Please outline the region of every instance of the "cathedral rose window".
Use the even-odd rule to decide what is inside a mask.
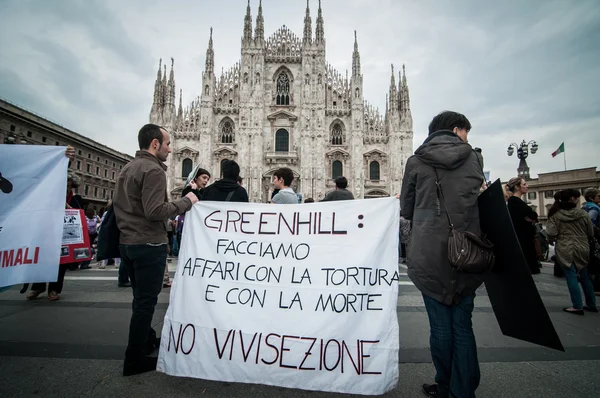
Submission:
[[[338,122],[333,127],[332,129],[331,142],[332,145],[342,145],[343,143],[343,134],[341,126]]]
[[[223,122],[221,129],[221,143],[233,143],[234,139],[233,125],[231,121],[227,120]]]
[[[290,93],[290,81],[288,76],[285,72],[281,72],[277,79],[277,88],[276,105],[289,105]]]

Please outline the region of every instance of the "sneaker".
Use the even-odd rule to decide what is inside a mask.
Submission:
[[[43,290],[32,290],[26,297],[27,300],[35,300],[39,295],[45,291],[45,289]]]
[[[97,268],[101,269],[105,269],[106,267],[107,266],[103,263]]]
[[[586,311],[596,313],[600,312],[599,311],[597,307],[583,306],[583,310]]]
[[[436,384],[423,384],[422,389],[423,393],[429,397],[444,397],[444,398],[448,397],[448,394],[442,394],[438,389],[438,385]]]
[[[125,360],[123,371],[123,376],[129,376],[139,374],[156,370],[157,363],[158,357],[149,357],[145,356],[135,361],[130,362]]]
[[[133,285],[129,282],[123,282],[125,283],[119,282],[118,285],[118,287],[125,288],[131,287]]]

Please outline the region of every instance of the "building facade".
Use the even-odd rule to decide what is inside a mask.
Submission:
[[[149,122],[170,128],[173,152],[169,160],[168,185],[172,196],[180,195],[185,179],[197,163],[210,172],[219,179],[221,162],[229,158],[240,163],[242,178],[252,202],[267,202],[273,189],[271,182],[273,172],[280,167],[290,167],[296,176],[292,187],[305,197],[322,198],[335,187],[333,179],[341,175],[348,178],[350,188],[358,198],[389,196],[399,192],[406,160],[412,154],[413,128],[408,87],[403,65],[397,84],[393,64],[385,112],[381,113],[364,99],[360,56],[355,32],[351,75],[340,73],[327,62],[323,14],[319,3],[314,36],[310,11],[307,3],[302,39],[284,26],[265,39],[261,3],[253,31],[251,10],[248,4],[244,21],[240,61],[217,77],[214,70],[215,56],[211,29],[202,81],[201,94],[186,107],[182,106],[181,89],[177,108],[173,59],[168,79],[166,66],[159,64]]]
[[[68,171],[78,177],[80,185],[76,192],[83,197],[86,206],[91,206],[97,210],[105,206],[114,194],[116,180],[122,167],[133,158],[129,155],[121,153],[86,137],[72,131],[58,124],[15,105],[7,101],[0,99],[0,143],[11,144],[23,144],[64,146],[71,145],[76,149],[76,156]]]
[[[593,188],[600,189],[600,171],[596,171],[596,167],[585,168],[539,174],[537,178],[527,180],[529,188],[526,200],[529,204],[539,215],[540,221],[545,222],[547,219],[548,212],[554,202],[554,194],[559,191],[565,189],[576,189],[581,192],[580,205],[585,201],[583,195],[587,189]]]

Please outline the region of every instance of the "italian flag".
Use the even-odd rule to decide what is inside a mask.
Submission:
[[[556,151],[553,152],[552,155],[553,158],[559,154],[565,152],[564,142],[563,142]]]

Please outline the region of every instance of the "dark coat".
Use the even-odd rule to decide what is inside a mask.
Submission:
[[[336,189],[336,190],[329,192],[320,202],[329,201],[352,200],[354,199],[352,192],[346,189]]]
[[[484,179],[482,167],[477,155],[469,144],[463,141],[451,131],[442,130],[431,134],[407,161],[403,179],[401,195],[401,216],[412,222],[412,232],[408,250],[408,274],[415,285],[423,294],[447,305],[458,304],[463,297],[473,295],[482,282],[482,276],[455,272],[448,260],[448,249],[449,225],[443,206],[438,200],[434,167],[437,169],[450,217],[456,229],[481,234],[477,199]]]
[[[246,189],[237,183],[235,180],[224,178],[204,188],[204,192],[202,200],[207,201],[225,201],[231,191],[233,194],[228,201],[235,202],[249,202],[248,195]]]
[[[194,190],[188,185],[182,190],[181,197],[187,196],[186,195],[190,192],[192,192],[197,196],[198,200],[203,200],[204,188],[203,188],[199,190]]]
[[[525,258],[530,269],[533,273],[539,269],[538,258],[535,245],[537,231],[532,221],[538,221],[538,214],[532,210],[523,200],[515,196],[511,196],[507,201],[507,205],[515,231]],[[528,222],[527,218],[533,220]]]

